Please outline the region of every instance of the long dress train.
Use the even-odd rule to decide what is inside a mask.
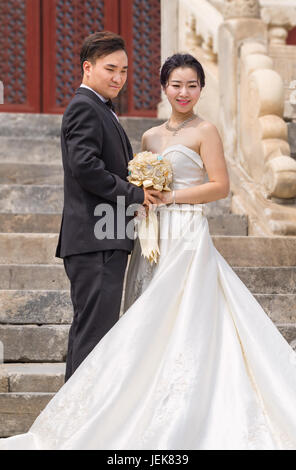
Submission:
[[[159,208],[161,257],[158,264],[152,268],[139,254],[139,243],[133,253],[127,278],[126,297],[126,312],[95,348],[37,418],[28,433],[0,440],[0,449],[160,449],[164,450],[215,449],[296,449],[296,354],[250,292],[213,245],[202,204],[190,205],[175,205]],[[163,154],[172,161],[174,177],[173,186],[176,190],[204,182],[205,172],[200,155],[182,145],[168,147]]]

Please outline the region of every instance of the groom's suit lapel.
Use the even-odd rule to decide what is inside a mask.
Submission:
[[[113,124],[121,139],[124,150],[124,156],[127,165],[130,159],[130,156],[127,143],[127,138],[125,133],[123,129],[112,112],[94,92],[86,88],[81,87],[76,90],[76,94],[82,94],[87,96],[92,99],[95,103],[99,105],[102,112],[106,117],[110,118]]]

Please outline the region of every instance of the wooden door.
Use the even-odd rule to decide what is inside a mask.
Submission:
[[[156,116],[157,104],[160,100],[159,70],[160,64],[160,0],[0,0],[0,79],[4,84],[4,105],[0,105],[0,111],[46,113],[63,113],[81,81],[79,58],[81,45],[85,37],[96,31],[109,30],[122,35],[126,42],[129,59],[129,70],[127,84],[116,101],[119,114],[131,116]]]
[[[122,106],[121,113],[132,116],[156,116],[157,112],[157,105],[160,101],[161,95],[161,91],[159,79],[160,65],[161,42],[160,35],[160,0],[120,0],[120,34],[125,38],[129,60],[129,68],[127,86],[127,92],[125,96],[125,101]]]
[[[38,112],[40,108],[40,46],[41,42],[40,29],[40,0],[0,0],[0,79],[3,83],[4,87],[4,104],[0,106],[0,111],[10,112]]]
[[[62,113],[72,97],[75,90],[81,83],[81,76],[79,58],[82,42],[88,35],[97,31],[108,30],[116,32],[118,28],[119,11],[118,6],[118,0],[42,0],[42,7],[43,52],[42,57],[42,110],[46,113]]]

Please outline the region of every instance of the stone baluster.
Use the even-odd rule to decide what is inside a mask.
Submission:
[[[261,17],[264,22],[268,28],[269,40],[270,44],[286,44],[286,40],[288,35],[289,30],[296,26],[296,6],[290,6],[278,4],[279,5],[266,6],[262,8],[261,13]]]

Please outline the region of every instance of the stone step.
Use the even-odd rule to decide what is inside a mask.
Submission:
[[[0,290],[0,324],[17,324],[21,325],[26,324],[32,325],[55,324],[68,324],[72,322],[73,310],[68,290]]]
[[[54,290],[69,290],[69,281],[65,273],[64,266],[62,265],[48,265],[28,264],[26,265],[16,264],[10,265],[0,265],[0,285],[2,289],[9,290],[43,290],[47,291]]]
[[[65,363],[33,363],[29,364],[17,363],[10,363],[0,365],[0,393],[18,393],[31,392],[54,393],[58,391],[64,383],[65,367]]]
[[[43,290],[0,290],[0,324],[9,325],[66,325],[72,323],[73,309],[72,304],[70,299],[69,290],[53,290],[49,291]],[[296,322],[296,294],[269,294],[253,293],[257,300],[271,319],[275,322]]]
[[[7,137],[21,137],[37,139],[41,136],[44,138],[51,138],[60,136],[61,125],[63,116],[59,114],[46,114],[24,113],[0,113],[0,136]]]
[[[62,185],[25,185],[3,184],[0,187],[0,213],[11,214],[58,214],[62,212],[64,195]]]
[[[27,432],[37,417],[53,397],[54,393],[32,393],[0,393],[0,437],[6,437]]]
[[[120,117],[119,119],[121,124],[125,130],[128,136],[131,141],[136,141],[140,142],[143,134],[147,130],[153,127],[161,125],[165,121],[157,118],[129,117]]]
[[[233,214],[226,214],[215,215],[211,215],[207,216],[208,220],[209,227],[209,231],[211,235],[220,235],[241,236],[248,236],[248,220],[247,216],[243,215]]]
[[[6,137],[0,135],[0,160],[7,163],[37,163],[41,164],[42,163],[46,164],[51,163],[61,163],[62,160],[61,151],[60,137],[53,137],[47,138],[41,136],[37,138],[29,138],[12,136]]]
[[[246,236],[228,236],[212,235],[213,244],[230,265],[235,266],[296,266],[296,237],[268,237]],[[44,234],[32,233],[0,233],[0,264],[54,264],[63,262],[59,259],[55,258],[55,251],[58,239],[58,235],[49,233]]]
[[[2,343],[4,358],[4,363],[14,362],[20,362],[27,363],[34,362],[38,363],[43,362],[65,362],[67,353],[69,325],[48,325],[44,326],[28,325],[0,325],[0,340]],[[296,338],[295,310],[291,314],[293,321],[287,323],[287,315],[283,320],[280,314],[272,313],[272,317],[277,317],[278,321],[274,321],[275,325],[279,325],[281,333],[289,343],[295,344]],[[291,300],[295,303],[295,294]],[[287,300],[285,305],[289,305]]]
[[[62,264],[62,260],[55,257],[55,253],[58,240],[58,235],[49,233],[45,234],[38,234],[0,233],[0,264]]]
[[[0,265],[0,287],[5,290],[28,290],[32,291],[37,290],[54,291],[65,290],[69,290],[69,281],[65,273],[63,265],[53,265],[31,264],[26,265],[18,264],[6,265]],[[296,265],[289,267],[232,267],[251,292],[263,294],[296,294]]]
[[[0,214],[0,232],[29,233],[58,233],[60,229],[61,219],[61,214]],[[248,235],[248,224],[247,217],[243,215],[233,214],[222,214],[224,215],[208,216],[209,228],[211,235]]]
[[[0,213],[11,214],[57,214],[62,212],[63,204],[63,186],[56,184],[42,184],[38,185],[16,184],[0,184]],[[226,214],[231,214],[231,194],[227,198],[205,204],[205,213],[208,217],[210,216],[215,217]]]
[[[205,210],[204,212],[207,217],[210,216],[216,217],[222,215],[227,214],[231,214],[231,205],[232,193],[229,193],[229,194],[226,198],[215,201],[208,203],[206,203],[204,208]]]
[[[62,115],[46,114],[6,113],[0,113],[0,137],[19,137],[35,139],[41,136],[44,138],[58,138],[60,135],[62,119]],[[165,121],[155,118],[123,117],[119,117],[120,122],[131,140],[140,140],[144,132],[150,128],[159,125]]]
[[[53,137],[47,138],[41,136],[37,138],[21,137],[9,136],[11,137],[4,137],[0,135],[0,160],[7,163],[21,163],[19,164],[27,163],[38,164],[61,163],[62,159],[60,137]],[[130,140],[133,152],[136,153],[141,151],[141,138]]]
[[[35,185],[63,185],[63,168],[61,163],[22,163],[4,162],[0,160],[0,184]]]
[[[70,325],[48,325],[44,326],[28,325],[0,325],[0,339],[3,345],[4,362],[65,362],[67,352],[68,334]]]
[[[60,229],[61,221],[61,213],[55,214],[12,214],[0,213],[0,232],[5,233],[58,233]],[[244,227],[244,223],[234,219],[232,223],[234,230],[239,230],[243,231]],[[227,225],[223,220],[220,224],[222,230]],[[238,233],[242,235],[246,233]]]
[[[233,267],[234,270],[239,277],[252,293],[263,294],[296,294],[296,266],[286,267],[280,266],[278,267]]]
[[[215,246],[219,252],[231,266],[242,266],[246,267],[251,266],[255,267],[266,266],[296,266],[296,237],[290,236],[269,237],[247,236],[213,236],[212,239]]]

